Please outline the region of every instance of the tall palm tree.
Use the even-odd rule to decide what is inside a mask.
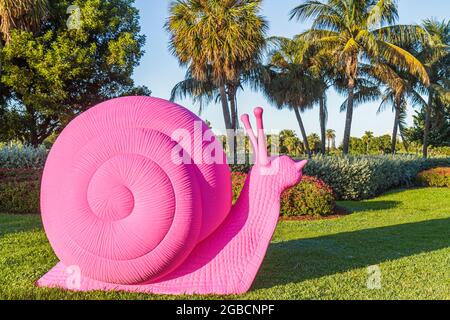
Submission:
[[[328,145],[327,147],[329,153],[331,149],[331,146],[335,147],[336,131],[332,129],[327,129],[326,133],[327,143],[328,141]]]
[[[318,51],[317,48],[312,47],[313,49],[311,53],[310,60],[309,70],[311,74],[315,79],[318,87],[320,97],[319,98],[319,121],[320,127],[321,149],[322,154],[326,154],[326,126],[328,118],[327,97],[327,93],[328,89],[335,85],[335,73],[336,71],[334,67],[336,58],[325,51]]]
[[[311,29],[302,34],[304,38],[336,56],[339,62],[337,67],[345,77],[348,98],[347,102],[343,149],[344,154],[348,155],[356,84],[359,74],[360,63],[374,63],[380,59],[396,65],[423,79],[424,83],[428,83],[428,75],[420,61],[407,51],[396,45],[398,38],[417,38],[426,37],[423,31],[419,26],[403,25],[393,25],[399,19],[396,0],[328,0],[324,2],[312,0],[307,1],[293,9],[291,13],[291,19],[295,18],[301,21],[313,18],[313,23]]]
[[[378,111],[378,113],[384,110],[390,105],[395,115],[394,120],[394,124],[392,134],[391,153],[395,155],[396,149],[397,137],[399,132],[406,150],[408,149],[406,139],[405,141],[406,118],[408,102],[413,106],[422,106],[426,104],[419,91],[417,93],[417,81],[406,74],[403,74],[390,68],[383,68],[381,79],[387,87],[384,92]]]
[[[431,118],[433,110],[433,106],[444,105],[450,104],[450,83],[449,79],[450,75],[450,21],[444,21],[440,22],[433,19],[428,19],[423,22],[423,28],[430,34],[432,41],[425,42],[418,56],[424,64],[428,72],[430,79],[430,86],[422,86],[422,90],[428,95],[428,100],[425,105],[425,122],[423,142],[423,155],[426,159],[428,155],[429,136],[431,127]]]
[[[280,109],[284,108],[288,108],[294,111],[300,130],[305,150],[308,156],[312,156],[301,114],[304,110],[312,108],[319,100],[323,95],[323,89],[318,79],[312,75],[309,69],[309,60],[305,58],[305,53],[309,48],[308,44],[302,40],[293,40],[285,38],[273,38],[271,42],[275,45],[268,55],[269,63],[266,67],[266,71],[263,75],[264,80],[260,81],[260,86],[266,97]]]
[[[193,78],[199,81],[211,81],[217,88],[220,98],[225,125],[227,131],[231,130],[235,132],[238,123],[237,118],[236,92],[239,86],[241,74],[252,68],[259,60],[261,52],[265,44],[265,33],[267,29],[267,21],[259,14],[262,0],[177,0],[170,3],[170,15],[165,25],[170,35],[170,48],[172,52],[178,59],[181,65],[188,67]],[[235,138],[230,139],[229,135],[228,144]]]

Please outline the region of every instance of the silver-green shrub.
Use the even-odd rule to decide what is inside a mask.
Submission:
[[[0,146],[0,168],[43,168],[47,155],[48,151],[44,146],[36,147],[31,146],[27,145],[16,144],[11,144]]]
[[[410,186],[414,184],[417,174],[423,170],[440,166],[450,166],[450,158],[434,158],[426,159],[414,156],[372,156],[326,157],[316,156],[309,162],[304,171],[306,175],[319,177],[321,179],[332,187],[338,199],[351,200],[356,200],[372,198],[390,189],[402,186]]]

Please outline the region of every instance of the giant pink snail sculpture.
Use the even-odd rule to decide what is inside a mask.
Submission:
[[[99,104],[77,117],[63,130],[49,153],[42,178],[41,193],[41,208],[44,227],[49,240],[60,262],[37,282],[37,286],[65,288],[78,291],[100,290],[118,290],[164,294],[237,294],[246,292],[250,287],[262,263],[279,218],[281,192],[300,182],[306,161],[296,162],[286,156],[268,158],[261,108],[254,109],[258,136],[253,133],[248,114],[241,117],[254,151],[255,161],[237,203],[232,207],[231,173],[219,141],[214,137],[209,141],[196,142],[192,137],[193,152],[212,144],[222,162],[194,161],[190,164],[176,163],[170,159],[171,152],[179,145],[171,137],[173,131],[182,129],[193,134],[195,123],[201,121],[195,114],[176,104],[160,99],[148,97],[124,97]],[[200,122],[202,134],[208,131],[206,124]]]

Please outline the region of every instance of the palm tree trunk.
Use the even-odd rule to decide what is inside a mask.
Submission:
[[[302,136],[303,142],[304,143],[306,152],[309,158],[311,158],[311,152],[307,138],[306,132],[304,127],[300,112],[297,107],[293,107],[294,111],[300,128]]]
[[[227,88],[229,105],[230,105],[231,125],[232,128],[235,129],[237,128],[237,117],[236,98],[236,92],[233,86],[228,86]]]
[[[431,109],[432,99],[433,99],[431,91],[429,93],[428,101],[425,112],[425,123],[423,141],[423,157],[426,158],[428,157],[428,149],[429,137],[431,122]]]
[[[403,144],[403,145],[405,149],[406,153],[409,153],[409,146],[407,141],[403,135],[401,130],[400,129],[400,134]]]
[[[2,75],[2,61],[0,58],[0,101],[2,109],[3,109],[3,87],[2,87],[3,85],[1,81]],[[3,48],[3,46],[4,48],[2,40],[0,35],[0,55]]]
[[[237,136],[236,138],[238,119],[237,121],[237,116],[236,95],[236,91],[234,87],[235,86],[228,86],[228,98],[230,103],[231,117],[231,126],[233,133],[233,148],[232,153],[233,157],[233,161],[236,165],[237,161]]]
[[[323,96],[320,100],[320,120],[321,140],[321,153],[324,155],[326,152],[326,126],[325,121],[326,123],[325,100]]]
[[[394,154],[396,153],[396,149],[397,135],[399,126],[400,114],[400,107],[399,103],[396,103],[395,108],[395,115],[393,131],[392,136],[391,149],[391,153]]]
[[[232,133],[232,129],[231,122],[230,113],[228,105],[226,92],[224,84],[219,87],[220,97],[225,124],[227,139],[227,143],[228,149],[230,153],[233,153],[233,142],[234,136]]]
[[[349,146],[351,130],[352,120],[353,115],[354,97],[354,85],[355,87],[354,79],[350,79],[349,81],[348,92],[348,101],[346,117],[343,146],[343,152],[345,155],[349,153]]]

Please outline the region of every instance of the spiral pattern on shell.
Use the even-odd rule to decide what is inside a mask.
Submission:
[[[57,256],[65,266],[78,265],[83,275],[96,280],[120,284],[131,284],[149,282],[168,274],[183,262],[198,243],[212,233],[224,220],[231,207],[231,183],[230,172],[218,140],[213,137],[212,141],[195,141],[194,126],[201,120],[190,111],[176,104],[160,99],[148,97],[124,97],[102,103],[88,110],[76,118],[63,130],[50,151],[43,174],[41,189],[41,212],[46,233]],[[214,149],[221,151],[222,163],[212,163],[206,159],[189,164],[181,164],[170,160],[173,149],[181,145],[171,139],[172,132],[182,129],[190,133],[192,150],[183,150],[190,157],[196,152],[204,157],[203,150],[214,143]],[[209,129],[200,121],[202,135]]]

